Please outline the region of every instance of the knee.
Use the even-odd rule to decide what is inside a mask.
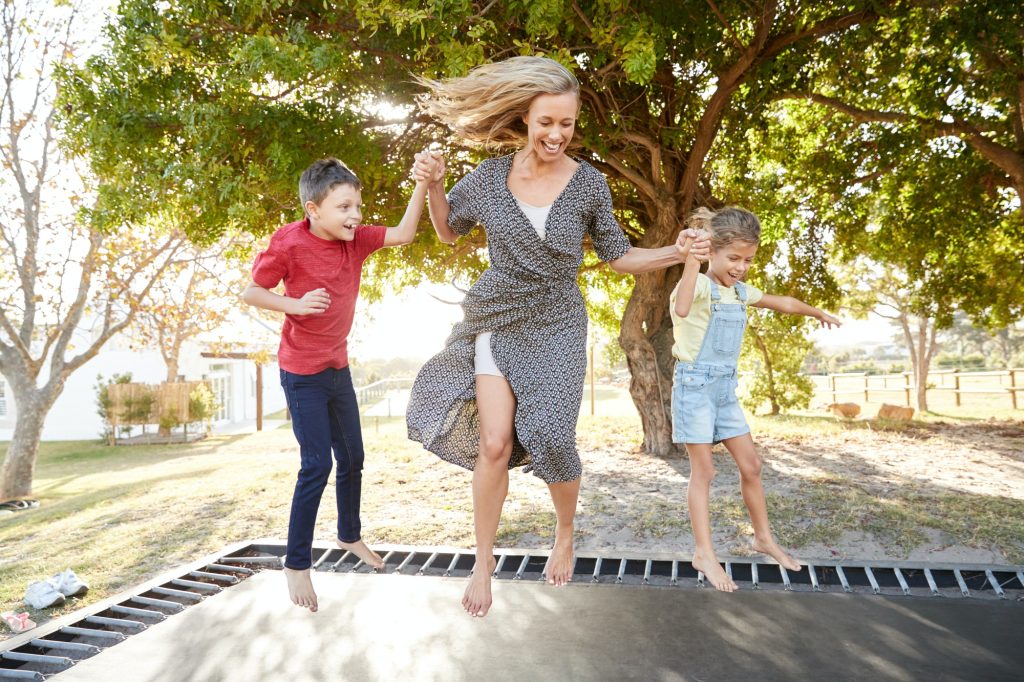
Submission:
[[[326,484],[331,472],[332,466],[329,458],[326,462],[322,461],[303,461],[300,468],[299,476],[300,480],[318,484],[321,483]]]
[[[496,464],[503,463],[507,463],[511,455],[512,449],[512,444],[511,440],[497,434],[482,432],[480,439],[480,458],[486,462]]]
[[[748,459],[739,467],[741,478],[746,481],[759,480],[761,476],[763,465],[760,456],[755,455]]]
[[[706,464],[691,463],[691,483],[705,484],[709,485],[715,477],[716,473],[714,465],[710,463]]]

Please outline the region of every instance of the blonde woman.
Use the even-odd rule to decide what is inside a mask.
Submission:
[[[423,366],[413,388],[407,416],[409,436],[445,460],[472,470],[476,563],[462,602],[469,615],[484,617],[492,604],[490,579],[494,566],[493,547],[512,467],[525,466],[548,485],[556,513],[555,542],[545,568],[547,583],[560,587],[572,579],[574,561],[572,532],[582,470],[574,439],[586,368],[587,311],[576,280],[587,236],[598,256],[620,273],[643,273],[684,262],[689,252],[704,259],[708,251],[706,239],[681,252],[673,245],[657,249],[633,248],[613,216],[610,192],[602,174],[587,162],[567,155],[580,108],[579,83],[569,70],[553,60],[539,57],[518,57],[478,67],[464,77],[441,81],[422,80],[429,91],[420,101],[421,109],[451,128],[462,141],[492,149],[515,149],[513,153],[486,160],[444,194],[444,161],[437,155],[417,155],[416,178],[428,181],[428,204],[432,223],[441,241],[451,243],[480,224],[486,232],[490,265],[464,298],[464,320],[455,326],[444,350]]]

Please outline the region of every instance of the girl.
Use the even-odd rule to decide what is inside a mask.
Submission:
[[[551,59],[523,56],[478,67],[465,76],[444,81],[422,81],[429,91],[421,101],[422,110],[447,125],[465,142],[491,148],[506,148],[514,153],[486,160],[445,193],[443,169],[421,154],[417,160],[417,180],[427,180],[430,218],[440,239],[449,244],[481,224],[486,234],[490,265],[464,298],[464,320],[455,326],[444,350],[423,366],[413,388],[407,414],[409,436],[443,459],[473,471],[472,491],[477,562],[461,603],[471,616],[484,616],[492,604],[490,580],[494,566],[493,547],[512,467],[526,465],[548,485],[556,514],[555,542],[544,571],[549,585],[562,586],[571,579],[573,568],[573,527],[582,470],[574,438],[584,383],[587,316],[577,277],[587,236],[598,256],[619,273],[642,273],[678,264],[690,252],[706,259],[710,246],[692,231],[685,245],[649,249],[633,247],[613,216],[610,191],[603,175],[586,161],[567,155],[580,109],[580,85],[570,71]]]
[[[715,212],[703,207],[693,213],[688,224],[711,234],[711,252],[706,275],[698,273],[698,263],[692,254],[687,254],[685,270],[669,302],[673,322],[675,367],[672,398],[673,442],[685,444],[692,465],[687,500],[696,546],[692,563],[719,590],[730,592],[738,588],[718,562],[712,545],[708,502],[711,482],[715,473],[712,458],[712,444],[722,442],[737,463],[741,478],[741,491],[754,528],[753,549],[772,557],[788,570],[799,571],[801,566],[777,544],[770,529],[761,477],[762,464],[755,448],[743,413],[736,398],[737,366],[746,320],[746,308],[752,306],[813,317],[829,328],[841,325],[835,317],[793,298],[766,294],[742,282],[758,249],[761,228],[757,217],[742,208],[728,207]],[[684,231],[676,242],[682,256],[691,237]]]

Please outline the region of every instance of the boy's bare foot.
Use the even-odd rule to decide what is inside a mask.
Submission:
[[[496,561],[492,555],[487,562],[488,570],[479,570],[479,560],[475,564],[462,600],[462,605],[468,614],[475,617],[484,617],[487,613],[492,604],[491,587],[491,576],[496,566]]]
[[[696,553],[692,560],[692,565],[699,571],[703,572],[707,580],[719,591],[730,592],[736,591],[738,587],[729,576],[713,554],[709,556],[704,554]]]
[[[574,565],[574,551],[571,531],[566,534],[556,532],[556,539],[554,545],[545,565],[544,572],[548,584],[558,587],[563,586],[572,580]]]
[[[344,542],[337,540],[338,545],[342,550],[350,551],[366,564],[375,569],[383,568],[384,563],[381,557],[361,540],[350,543]]]
[[[284,567],[283,571],[286,577],[290,597],[294,604],[308,609],[312,612],[318,611],[318,602],[316,594],[311,581],[311,569],[297,570]]]
[[[797,571],[801,570],[801,565],[781,548],[774,540],[764,541],[760,541],[755,538],[752,544],[752,548],[756,551],[770,556],[789,571]]]

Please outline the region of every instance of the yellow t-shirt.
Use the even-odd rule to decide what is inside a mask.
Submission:
[[[681,362],[692,362],[697,359],[707,327],[710,321],[711,309],[710,279],[704,274],[698,274],[695,285],[694,300],[688,315],[684,319],[675,314],[676,288],[672,292],[669,303],[674,335],[673,356]],[[718,286],[721,304],[734,304],[740,302],[734,287],[727,287]],[[744,282],[748,306],[757,302],[763,297],[763,292],[751,285]]]

